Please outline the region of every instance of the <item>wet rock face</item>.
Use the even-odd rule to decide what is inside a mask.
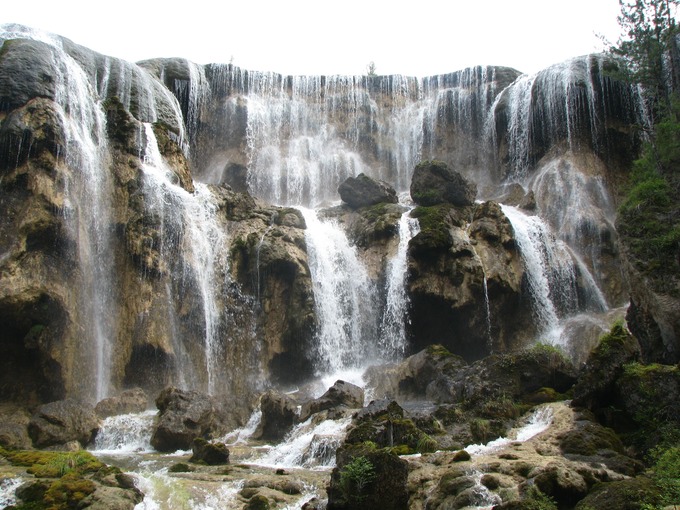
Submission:
[[[262,413],[262,418],[257,430],[253,435],[255,438],[267,440],[280,441],[299,420],[297,412],[297,402],[285,394],[271,390],[262,395],[260,402]]]
[[[452,352],[471,360],[478,359],[494,351],[502,351],[519,347],[530,338],[534,327],[529,299],[523,299],[522,281],[524,273],[510,224],[497,203],[488,202],[474,206],[458,207],[444,204],[428,207],[417,207],[411,214],[419,220],[421,231],[409,243],[409,270],[407,283],[411,301],[409,331],[415,351],[434,343],[441,343]]]
[[[380,203],[397,203],[398,201],[395,190],[388,184],[384,182],[375,180],[362,173],[355,177],[349,177],[339,186],[338,191],[342,200],[354,209],[371,206]]]
[[[342,407],[350,409],[355,409],[363,407],[364,397],[364,390],[356,385],[340,380],[339,380],[320,397],[304,403],[300,412],[300,421],[304,421],[311,415],[321,411]]]
[[[167,452],[190,449],[195,438],[210,437],[226,431],[219,412],[211,397],[194,391],[184,391],[174,388],[167,388],[157,397],[156,404],[159,410],[159,419],[151,439],[152,446],[158,451]]]
[[[458,206],[468,206],[474,204],[477,193],[477,185],[454,170],[448,168],[447,164],[440,161],[425,161],[417,165],[414,170],[410,190],[411,196],[416,204],[424,206],[431,206],[443,203],[448,203]]]
[[[148,405],[148,398],[145,392],[140,388],[134,388],[123,392],[119,395],[115,397],[110,397],[98,402],[94,409],[96,413],[101,419],[116,415],[142,412],[146,410]]]

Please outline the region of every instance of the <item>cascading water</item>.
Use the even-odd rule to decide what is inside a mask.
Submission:
[[[350,245],[344,232],[332,221],[321,221],[314,210],[300,208],[307,224],[306,235],[310,269],[313,281],[317,322],[316,345],[317,371],[322,374],[354,367],[365,366],[366,361],[375,357],[375,345],[377,329],[375,303],[375,289],[357,255],[355,248]]]
[[[209,394],[215,393],[225,350],[221,332],[224,325],[225,314],[220,299],[224,294],[228,283],[227,238],[224,228],[218,221],[216,215],[217,208],[208,187],[196,182],[193,195],[174,183],[176,177],[163,160],[151,125],[145,124],[146,148],[143,169],[145,177],[144,188],[147,210],[159,219],[161,240],[160,252],[161,258],[170,261],[179,258],[180,268],[173,268],[173,273],[182,275],[182,285],[188,285],[195,289],[202,302],[202,322],[205,360],[202,369],[197,366],[177,366],[178,371],[184,379],[191,380],[187,374],[205,373],[205,382],[192,381],[192,385],[195,389],[200,383]],[[180,345],[174,345],[179,355],[185,349]],[[185,356],[178,356],[178,361],[185,360]]]
[[[396,360],[401,359],[407,350],[406,323],[408,319],[407,313],[408,305],[408,297],[405,286],[405,280],[408,262],[407,257],[408,243],[420,230],[418,220],[410,217],[411,208],[402,214],[399,224],[399,243],[396,255],[389,261],[386,273],[386,300],[385,309],[381,317],[379,345],[381,359]]]
[[[70,170],[68,180],[64,184],[64,207],[66,223],[78,245],[77,259],[81,277],[78,295],[81,326],[85,336],[91,340],[83,345],[84,358],[78,362],[83,374],[91,373],[91,384],[80,384],[81,391],[93,391],[81,397],[96,401],[109,395],[111,382],[109,362],[115,338],[115,288],[109,258],[112,254],[110,225],[112,185],[106,166],[109,158],[104,111],[83,70],[72,58],[56,44],[53,48],[57,79],[54,101],[60,106],[65,140],[62,158]]]
[[[587,268],[561,240],[557,239],[547,224],[539,216],[528,216],[516,208],[503,205],[501,209],[512,225],[518,247],[521,253],[525,271],[528,291],[532,300],[540,337],[545,337],[553,343],[560,343],[560,339],[554,336],[560,331],[560,320],[576,314],[581,310],[594,308],[600,311],[606,309],[603,297]],[[579,277],[584,290],[583,295],[590,299],[585,303],[579,302]]]

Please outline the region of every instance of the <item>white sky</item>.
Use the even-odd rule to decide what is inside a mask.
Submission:
[[[101,53],[133,61],[156,57],[183,57],[200,64],[232,62],[242,68],[292,74],[365,74],[368,63],[374,61],[377,74],[400,74],[412,76],[426,76],[451,72],[473,65],[504,65],[531,74],[552,64],[577,56],[603,50],[598,33],[613,42],[620,36],[616,19],[619,12],[618,0],[385,0],[182,0],[120,0],[104,2],[93,0],[6,0],[0,8],[0,23],[19,23],[59,34]]]

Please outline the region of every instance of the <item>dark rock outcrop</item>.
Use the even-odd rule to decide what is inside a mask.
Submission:
[[[73,399],[65,399],[40,406],[28,424],[28,431],[35,447],[42,448],[63,446],[68,443],[76,441],[83,447],[92,442],[99,428],[99,422],[92,406],[83,402]]]
[[[261,422],[253,436],[254,438],[275,441],[280,441],[295,424],[299,422],[299,417],[297,413],[297,402],[285,394],[279,392],[274,390],[270,390],[261,396],[260,402],[262,414]]]
[[[170,387],[162,391],[156,400],[156,405],[159,410],[159,417],[151,439],[151,444],[157,451],[168,452],[190,449],[195,438],[208,438],[226,432],[221,413],[211,397],[194,391],[185,391]]]
[[[363,407],[364,399],[364,390],[356,385],[340,380],[339,380],[320,397],[303,403],[300,413],[299,421],[304,421],[310,416],[321,411],[337,408],[357,409]]]
[[[385,450],[372,450],[361,445],[343,447],[337,451],[337,465],[332,471],[330,484],[328,488],[328,510],[366,510],[378,508],[388,510],[406,510],[408,506],[407,480],[408,476],[408,463],[392,452]]]
[[[411,322],[408,327],[414,350],[420,350],[431,344],[440,343],[452,352],[472,361],[494,352],[503,352],[523,347],[533,336],[536,327],[530,298],[526,299],[522,286],[524,271],[520,256],[516,248],[512,226],[496,202],[486,202],[468,207],[454,207],[449,204],[415,208],[411,215],[419,220],[420,231],[409,243],[409,270],[407,278]]]
[[[416,204],[423,206],[432,206],[444,203],[449,203],[456,206],[468,206],[474,204],[477,193],[477,185],[450,168],[444,163],[440,161],[425,161],[418,164],[414,170],[410,189],[411,197]]]
[[[338,189],[341,199],[353,209],[371,206],[380,203],[398,203],[396,192],[389,184],[382,181],[377,181],[362,173],[355,177],[350,177],[341,183]]]
[[[209,442],[202,438],[195,438],[192,443],[192,455],[189,460],[189,462],[198,463],[203,463],[209,465],[219,465],[228,464],[230,453],[225,444],[220,442]]]

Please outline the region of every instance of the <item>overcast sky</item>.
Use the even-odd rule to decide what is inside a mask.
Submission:
[[[285,74],[364,74],[370,61],[375,62],[376,73],[426,76],[450,72],[474,65],[500,65],[512,67],[529,74],[572,57],[603,50],[603,45],[596,35],[603,35],[613,42],[618,38],[619,0],[414,0],[407,2],[396,0],[237,0],[186,0],[182,2],[149,0],[101,2],[90,0],[4,1],[0,11],[0,23],[15,22],[56,33],[99,52],[132,61],[155,57],[182,57],[201,64],[231,62],[245,69],[273,71]]]

